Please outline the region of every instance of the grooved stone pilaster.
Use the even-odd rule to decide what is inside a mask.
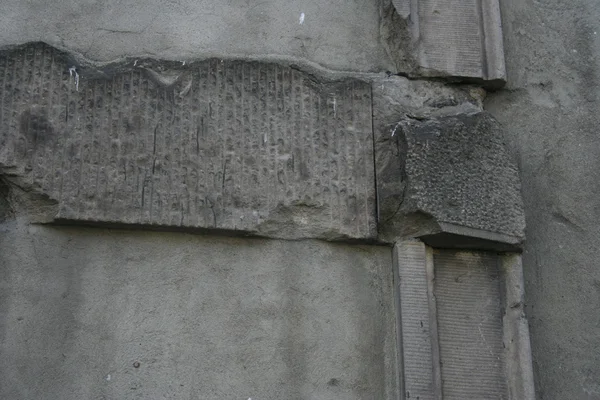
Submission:
[[[395,13],[387,13],[387,19],[382,22],[391,57],[395,60],[399,70],[416,75],[424,76],[470,78],[485,81],[489,84],[502,85],[506,79],[501,20],[498,0],[449,0],[445,1],[431,0],[392,0]],[[386,26],[393,23],[394,27]]]
[[[459,252],[450,250],[434,250],[435,276],[435,296],[437,300],[437,316],[444,400],[479,399],[483,400],[508,399],[507,381],[513,378],[506,375],[503,328],[501,304],[501,278],[499,266],[501,260],[496,254],[484,253]]]
[[[403,399],[440,400],[487,399],[533,399],[534,395],[528,327],[523,310],[523,283],[520,255],[461,251],[446,249],[433,249],[418,240],[397,242],[393,248],[398,317],[398,342]]]
[[[190,64],[149,60],[136,60],[99,69],[75,65],[68,55],[42,44],[34,44],[0,52],[0,173],[17,188],[40,194],[57,203],[57,211],[50,219],[244,231],[277,237],[370,238],[376,233],[370,84],[357,80],[326,82],[287,66],[244,61],[210,60]]]
[[[487,80],[505,80],[505,71],[499,6],[497,0],[453,0],[440,2],[436,0],[419,0],[416,10],[419,22],[419,58],[423,71],[431,73],[442,71],[454,76],[469,77],[480,77]]]
[[[394,267],[397,280],[397,291],[399,298],[399,329],[401,354],[403,381],[403,398],[427,400],[441,400],[434,360],[438,351],[435,347],[436,342],[435,319],[432,313],[428,284],[427,247],[420,241],[404,241],[397,243],[394,247]]]

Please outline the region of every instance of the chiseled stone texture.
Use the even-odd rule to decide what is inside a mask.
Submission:
[[[400,81],[392,81],[385,85],[374,85],[374,119],[380,229],[381,238],[392,241],[404,237],[424,236],[441,233],[457,234],[474,238],[518,245],[524,237],[524,223],[523,206],[520,195],[520,184],[517,167],[504,142],[504,134],[497,122],[480,108],[481,93],[475,89],[451,92],[434,84],[422,86],[420,93],[410,96],[410,86]]]
[[[498,0],[455,0],[447,1],[425,0],[414,1],[408,0],[382,0],[382,17],[381,28],[383,43],[398,70],[414,76],[465,78],[477,80],[491,86],[499,86],[505,83],[506,77],[500,12]]]
[[[45,219],[191,228],[231,230],[282,238],[319,237],[328,239],[371,238],[376,235],[371,99],[370,83],[352,79],[326,82],[287,66],[246,61],[208,60],[190,64],[144,60],[136,60],[99,69],[74,65],[69,56],[43,44],[35,44],[0,52],[0,172],[10,184],[23,191],[40,195],[57,204],[56,212]]]

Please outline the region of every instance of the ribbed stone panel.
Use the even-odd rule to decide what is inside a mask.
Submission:
[[[403,22],[395,21],[399,28],[405,25],[409,26],[412,46],[408,46],[401,40],[393,46],[397,53],[396,58],[401,69],[412,69],[406,65],[406,60],[413,60],[412,74],[435,77],[453,77],[474,79],[493,86],[501,86],[506,79],[501,18],[498,0],[391,0]],[[398,58],[398,54],[404,56]]]
[[[34,44],[0,52],[0,172],[58,202],[57,219],[196,228],[211,228],[245,231],[279,237],[371,238],[376,235],[370,84],[357,80],[326,82],[288,66],[245,61],[211,60],[189,63],[136,60],[99,69],[73,66],[68,55],[42,44]]]
[[[435,395],[436,391],[434,377],[432,335],[430,323],[430,314],[426,257],[426,246],[420,241],[404,241],[397,243],[394,247],[394,256],[397,272],[400,310],[399,311],[401,343],[400,347],[402,351],[401,355],[404,385],[403,390],[406,399],[437,400]]]
[[[505,371],[505,354],[503,346],[503,337],[501,279],[498,256],[490,253],[468,252],[461,252],[446,250],[435,250],[434,254],[435,276],[435,294],[437,302],[437,317],[441,364],[443,399],[448,400],[479,399],[484,400],[508,399],[507,378]]]

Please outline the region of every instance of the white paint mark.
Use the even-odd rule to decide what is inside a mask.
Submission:
[[[112,380],[111,379],[111,376],[112,375],[108,374],[105,379],[108,381]]]
[[[134,63],[134,68],[137,64],[138,60],[135,60]]]
[[[573,53],[577,53],[577,50],[575,49],[572,50]]]
[[[336,98],[334,97],[333,101],[333,105],[334,117],[336,117]]]
[[[186,62],[187,61],[182,61],[182,65],[185,66]]]
[[[267,136],[266,132],[263,136],[263,143],[266,144],[268,139]]]
[[[76,70],[76,67],[74,66],[69,68],[70,76],[73,77],[74,75],[75,86],[76,84],[76,89],[78,92],[79,80],[79,75]]]
[[[301,26],[304,22],[305,18],[305,14],[302,12],[300,15],[299,19],[299,23]]]
[[[393,129],[391,133],[391,136],[394,137],[396,132],[397,128],[400,126],[401,122],[398,122]]]
[[[192,80],[191,77],[189,81],[179,94],[180,97],[182,97],[186,95],[190,90],[192,86]]]

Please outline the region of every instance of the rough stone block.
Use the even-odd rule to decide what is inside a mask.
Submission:
[[[435,106],[412,109],[399,103],[394,111],[384,106],[387,96],[398,95],[374,88],[374,116],[378,197],[379,231],[381,238],[394,242],[400,238],[419,237],[436,247],[491,248],[505,250],[518,247],[524,237],[524,215],[517,167],[505,146],[503,132],[495,120],[472,103],[456,98]]]
[[[42,196],[57,206],[39,219],[168,227],[232,230],[282,238],[317,237],[329,239],[375,237],[376,227],[370,84],[358,80],[324,81],[285,65],[211,59],[190,64],[138,59],[99,68],[77,64],[70,56],[44,44],[34,44],[0,52],[0,174],[15,189]]]

